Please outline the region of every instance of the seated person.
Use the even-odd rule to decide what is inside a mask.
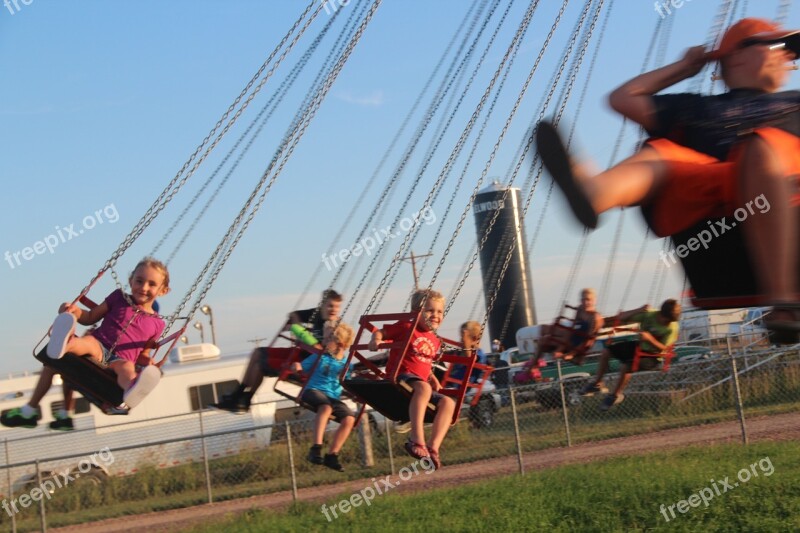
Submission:
[[[591,348],[603,323],[603,317],[596,311],[596,292],[590,288],[586,288],[581,291],[581,303],[577,309],[572,328],[567,328],[551,325],[542,325],[542,335],[538,343],[537,350],[530,369],[536,368],[542,355],[547,352],[553,352],[554,357],[559,358],[563,357],[565,361],[574,360],[575,364],[582,364],[587,351]]]
[[[482,329],[480,323],[473,321],[467,321],[461,325],[460,331],[461,339],[463,346],[463,353],[468,353],[475,350],[476,356],[476,363],[481,364],[487,364],[488,357],[479,346],[482,335]],[[450,377],[456,379],[461,380],[465,374],[466,367],[462,365],[456,365],[450,373]],[[480,382],[482,371],[474,368],[470,377],[470,382],[475,383]],[[450,384],[451,387],[455,387],[455,384]]]
[[[241,383],[237,389],[231,393],[223,395],[221,401],[210,406],[219,409],[239,413],[248,412],[252,399],[263,381],[265,375],[277,375],[276,369],[269,367],[269,348],[259,347],[252,351],[244,374]],[[326,321],[338,321],[343,297],[334,290],[330,289],[323,292],[322,297],[322,304],[317,308],[293,311],[289,315],[287,326],[298,324],[304,326],[312,336],[318,339],[323,338],[323,328]]]
[[[660,310],[652,310],[646,305],[633,310],[621,313],[617,318],[622,323],[640,323],[639,340],[625,341],[612,343],[602,352],[595,379],[586,384],[580,391],[581,395],[587,396],[606,391],[602,379],[608,370],[610,358],[613,357],[621,362],[619,371],[620,375],[613,393],[605,396],[600,408],[605,411],[624,400],[623,392],[632,375],[632,366],[637,345],[644,352],[651,354],[658,354],[670,348],[678,338],[680,311],[680,305],[675,299],[668,299],[662,303]],[[659,365],[659,357],[647,357],[640,360],[639,371],[653,370]]]
[[[314,443],[309,451],[308,460],[315,464],[321,464],[343,473],[344,468],[339,461],[338,454],[353,428],[355,420],[354,414],[341,399],[342,391],[339,376],[347,361],[346,352],[354,340],[354,331],[348,324],[328,321],[325,326],[322,345],[324,353],[318,356],[312,355],[299,362],[294,363],[292,370],[296,372],[302,371],[307,375],[313,370],[300,400],[317,411],[314,424]],[[332,417],[340,423],[335,433],[327,454],[323,457],[321,453],[326,426]]]
[[[798,295],[798,217],[800,160],[800,91],[781,91],[800,49],[800,34],[763,19],[745,18],[728,28],[717,49],[707,54],[701,45],[689,49],[679,61],[633,78],[612,92],[608,100],[614,110],[642,126],[651,137],[636,154],[594,177],[584,167],[571,161],[553,126],[541,122],[537,130],[538,150],[547,169],[566,196],[572,210],[586,228],[595,228],[600,214],[615,207],[639,205],[650,228],[659,236],[673,235],[709,219],[722,218],[722,232],[732,216],[747,208],[751,216],[741,225],[764,305],[775,306],[766,323],[771,331],[800,332],[800,299]],[[719,72],[729,92],[721,94],[656,94],[664,89],[695,75],[710,61],[718,61]],[[709,222],[709,235],[718,229]]]
[[[369,345],[370,350],[377,351],[380,347],[381,342],[401,338],[414,328],[407,352],[403,358],[402,349],[392,348],[386,370],[386,375],[393,376],[397,370],[397,380],[407,382],[413,390],[409,406],[409,417],[411,428],[409,439],[404,446],[407,453],[416,459],[428,459],[437,470],[441,466],[439,448],[450,426],[455,407],[455,401],[451,398],[436,392],[442,387],[432,371],[432,364],[440,350],[441,342],[435,333],[443,318],[445,298],[439,291],[428,290],[416,290],[412,297],[411,305],[412,311],[422,311],[416,326],[411,321],[402,321],[387,325],[373,333]],[[424,429],[424,420],[429,401],[437,407],[430,438],[426,443]]]

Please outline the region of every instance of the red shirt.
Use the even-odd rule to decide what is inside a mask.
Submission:
[[[412,374],[426,381],[430,377],[433,361],[440,349],[440,341],[433,331],[421,331],[417,328],[411,332],[411,340],[408,352],[401,362],[402,350],[398,348],[391,348],[386,370],[387,375],[392,375],[399,362],[400,364],[399,375],[406,374]],[[407,335],[412,326],[412,322],[398,322],[383,327],[384,340],[395,340],[400,339]]]

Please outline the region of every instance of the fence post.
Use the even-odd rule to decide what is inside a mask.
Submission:
[[[571,436],[566,398],[561,365],[561,359],[557,359],[556,362],[559,385],[564,423],[567,445],[567,447],[571,447]]]
[[[10,457],[8,445],[8,438],[5,438],[4,441],[5,452],[5,456],[7,479],[9,494],[10,499],[14,500],[14,494],[12,485],[10,467],[7,465],[10,465]],[[16,525],[15,513],[10,513],[11,523],[12,529],[12,533],[16,533],[17,530]]]
[[[47,530],[46,526],[46,522],[45,499],[46,498],[42,497],[39,504],[40,512],[40,521],[41,529],[42,533],[46,533]],[[40,468],[39,459],[37,458],[35,463],[37,479],[38,487],[41,491],[42,483],[41,472]]]
[[[518,465],[520,475],[524,475],[524,468],[523,461],[521,440],[520,435],[516,405],[515,394],[516,392],[514,388],[510,388],[510,396],[512,412],[512,416],[514,424],[515,442],[516,441]]]
[[[386,433],[388,451],[390,466],[391,475],[394,476],[395,474],[395,467],[393,455],[392,442],[391,432],[392,428],[392,424],[390,420],[386,417],[384,417],[385,427],[385,435]]]
[[[199,419],[201,439],[202,451],[206,484],[208,503],[213,503],[212,489],[209,464],[208,459],[207,446],[204,433],[203,412],[202,405],[198,403],[199,407]],[[197,388],[198,394],[198,402],[199,400],[199,387]]]
[[[298,497],[297,490],[297,484],[294,460],[291,433],[291,429],[288,419],[285,423],[287,438],[288,453],[289,459],[292,488],[293,501],[297,501]]]
[[[731,364],[732,380],[737,411],[740,423],[743,444],[748,445],[748,438],[742,399],[739,381],[736,361],[732,351],[730,337],[726,338],[727,349]]]
[[[363,466],[368,467],[374,466],[374,458],[372,442],[372,433],[369,421],[369,415],[366,413],[362,413],[359,430],[359,437]]]

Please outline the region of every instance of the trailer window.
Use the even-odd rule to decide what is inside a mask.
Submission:
[[[193,412],[205,408],[210,404],[219,402],[223,395],[235,391],[239,384],[238,380],[228,380],[221,382],[213,383],[190,387],[189,386],[188,391]]]

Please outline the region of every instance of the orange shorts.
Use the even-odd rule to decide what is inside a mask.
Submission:
[[[647,141],[646,145],[656,150],[668,166],[667,179],[654,198],[641,206],[644,217],[653,232],[660,237],[669,236],[689,228],[702,220],[732,215],[743,201],[738,195],[738,177],[742,154],[741,143],[732,149],[727,160],[722,161],[670,141],[660,138]],[[800,138],[782,130],[774,128],[761,128],[753,132],[765,141],[779,158],[788,175],[800,175]],[[800,205],[800,194],[795,194],[791,199],[791,205]]]

